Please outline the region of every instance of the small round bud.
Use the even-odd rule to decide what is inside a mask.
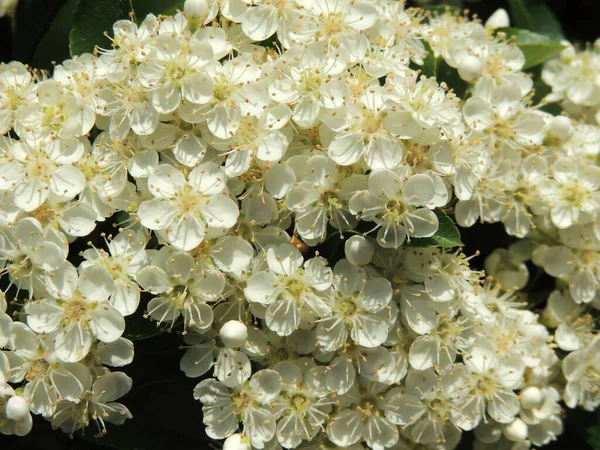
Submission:
[[[223,325],[220,330],[220,337],[224,345],[230,348],[242,347],[245,343],[248,335],[246,325],[239,321],[235,320],[230,320]]]
[[[184,8],[183,10],[186,16],[190,17],[194,16],[199,17],[204,17],[208,16],[209,8],[206,0],[186,0],[184,4]]]
[[[469,82],[477,78],[482,74],[483,70],[483,66],[481,62],[476,56],[468,55],[459,63],[458,68],[458,73],[462,80]]]
[[[26,417],[29,412],[29,408],[27,400],[23,397],[15,395],[8,400],[6,407],[5,413],[7,418],[15,421],[19,421]]]
[[[570,118],[566,116],[555,116],[551,121],[549,127],[549,133],[551,136],[564,141],[568,139],[573,135],[574,129]]]
[[[351,264],[358,266],[366,265],[371,262],[375,250],[373,244],[363,236],[355,235],[347,240],[344,248],[346,257]]]
[[[506,10],[502,8],[499,8],[491,15],[485,23],[485,26],[492,29],[508,27],[510,26],[510,21],[509,16]]]
[[[528,431],[528,427],[520,418],[516,418],[512,423],[508,424],[503,427],[503,433],[505,437],[509,440],[518,442],[527,439]]]
[[[251,450],[251,447],[247,439],[242,434],[238,433],[232,435],[225,440],[223,446],[223,450]]]
[[[539,407],[542,403],[544,399],[541,390],[537,387],[533,386],[529,386],[521,391],[519,395],[520,403],[523,409],[533,409]]]

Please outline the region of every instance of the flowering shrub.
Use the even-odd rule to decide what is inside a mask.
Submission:
[[[210,439],[225,439],[226,449],[331,448],[455,449],[463,432],[474,430],[477,449],[527,448],[546,444],[562,433],[563,407],[595,410],[600,404],[600,340],[594,327],[600,303],[600,130],[595,124],[546,112],[547,101],[563,101],[565,110],[599,107],[596,50],[577,52],[536,33],[508,28],[508,15],[500,10],[486,24],[450,9],[412,9],[395,0],[223,1],[187,0],[180,13],[116,21],[110,42],[56,66],[51,77],[17,62],[0,65],[0,260],[4,284],[0,310],[0,432],[23,435],[32,431],[32,414],[42,416],[66,433],[103,433],[133,417],[120,399],[132,388],[132,379],[119,369],[134,360],[134,344],[128,337],[129,318],[142,315],[163,330],[180,332],[185,349],[180,366],[186,377],[202,377],[193,392]],[[494,243],[482,269],[471,265],[456,224],[466,228],[478,222],[499,223],[515,242],[506,249]],[[552,93],[541,102],[526,71],[563,51],[541,71]],[[552,291],[538,290],[539,275],[556,279]]]

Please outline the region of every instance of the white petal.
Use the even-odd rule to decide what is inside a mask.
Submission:
[[[92,319],[89,325],[92,332],[98,339],[104,342],[114,342],[120,337],[125,329],[125,321],[120,312],[115,309],[111,304],[100,305],[89,313]]]

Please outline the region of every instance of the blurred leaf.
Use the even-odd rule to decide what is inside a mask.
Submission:
[[[587,439],[588,444],[595,450],[600,450],[600,424],[593,427],[587,428],[586,431],[588,436]]]
[[[558,41],[547,36],[526,30],[511,28],[502,28],[495,31],[505,33],[509,37],[514,37],[514,41],[524,54],[526,61],[523,70],[531,68],[540,64],[558,54],[566,47]]]
[[[108,46],[108,41],[104,35],[105,31],[112,35],[112,26],[117,20],[128,19],[133,12],[136,21],[141,21],[150,13],[157,15],[172,15],[178,10],[183,9],[184,0],[79,0],[74,13],[74,24],[70,36],[71,56],[93,52],[96,45],[101,46]]]
[[[468,87],[468,83],[461,79],[456,69],[448,65],[442,57],[435,57],[431,47],[427,41],[423,41],[426,50],[429,54],[424,58],[424,62],[422,66],[415,66],[416,69],[420,69],[425,76],[430,77],[436,77],[438,83],[445,82],[454,92],[457,96],[462,98],[465,94]]]
[[[439,247],[450,248],[462,246],[460,233],[453,221],[444,211],[437,209],[434,211],[437,216],[439,221],[439,227],[437,232],[432,237],[426,238],[412,238],[408,245],[414,247]]]
[[[508,0],[510,8],[513,24],[517,28],[523,28],[538,33],[544,34],[552,38],[559,40],[563,38],[562,28],[552,11],[542,0]]]
[[[148,13],[152,13],[156,15],[160,14],[167,15],[174,15],[179,10],[183,10],[185,0],[132,0],[134,10],[135,14],[135,18],[138,23],[144,20]]]
[[[93,52],[96,45],[108,47],[108,42],[103,33],[112,31],[113,24],[118,20],[129,18],[129,13],[133,11],[131,0],[79,0],[74,13],[74,25],[70,33],[70,52],[72,56]]]
[[[19,2],[13,23],[14,27],[12,59],[34,65],[32,58],[35,50],[39,44],[47,41],[47,33],[51,26],[55,25],[55,18],[67,0],[29,0]]]

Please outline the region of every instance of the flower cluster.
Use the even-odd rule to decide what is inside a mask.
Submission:
[[[595,409],[600,405],[600,339],[595,334],[595,314],[600,305],[600,127],[547,113],[531,102],[533,80],[522,71],[526,57],[510,39],[492,31],[503,15],[485,25],[450,12],[426,12],[393,0],[223,1],[187,0],[183,13],[116,22],[110,47],[63,62],[49,78],[15,62],[0,66],[0,258],[4,294],[0,302],[0,432],[26,434],[32,427],[31,413],[41,415],[70,434],[95,421],[102,433],[106,422],[121,424],[132,415],[116,400],[130,391],[132,379],[107,367],[122,367],[133,361],[133,343],[125,337],[125,317],[141,313],[163,327],[181,331],[185,345],[180,369],[189,377],[203,377],[192,394],[202,403],[207,435],[234,448],[392,448],[453,449],[464,431],[473,430],[480,449],[544,446],[562,432],[562,405]],[[453,219],[464,228],[479,222],[500,223],[516,243],[490,253],[480,271],[447,235]],[[543,273],[557,280],[543,311],[533,312],[540,293],[530,289]],[[446,65],[456,87],[428,72],[432,61]],[[71,251],[83,239],[90,247],[76,255]],[[120,228],[114,235],[98,231],[113,223]]]
[[[562,108],[575,118],[583,118],[594,123],[600,123],[600,81],[597,74],[600,69],[600,39],[592,45],[587,47],[582,50],[565,41],[566,48],[561,53],[559,57],[546,63],[542,72],[542,80],[551,87],[552,92],[544,99],[549,102],[559,102]]]

